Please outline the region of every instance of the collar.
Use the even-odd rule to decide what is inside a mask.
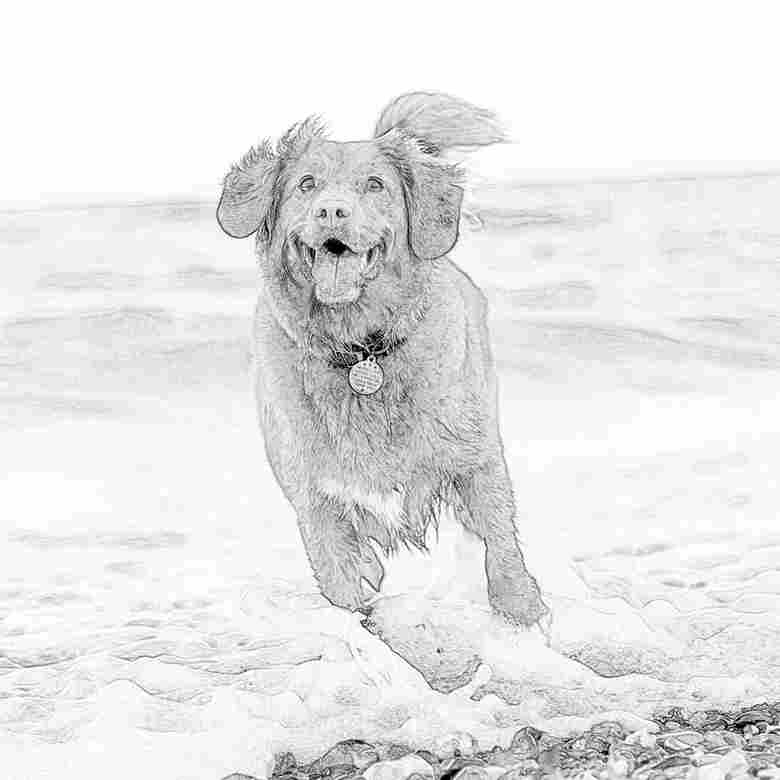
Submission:
[[[384,331],[378,330],[369,333],[363,341],[347,344],[333,341],[325,343],[329,349],[328,364],[336,368],[350,368],[356,364],[372,356],[376,358],[386,357],[406,342],[406,338],[389,337]]]

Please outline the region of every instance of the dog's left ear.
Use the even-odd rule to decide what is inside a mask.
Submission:
[[[437,259],[452,250],[458,238],[461,205],[463,197],[463,190],[456,182],[460,179],[455,169],[432,160],[418,161],[411,166],[412,180],[405,188],[406,193],[409,228],[409,240],[411,248],[415,255],[421,259],[430,260]]]
[[[267,149],[259,147],[250,151],[239,164],[234,166],[225,178],[221,197],[217,210],[217,219],[222,229],[230,236],[236,238],[245,238],[256,232],[261,225],[267,221],[273,198],[274,183],[277,175],[277,162],[267,153]]]

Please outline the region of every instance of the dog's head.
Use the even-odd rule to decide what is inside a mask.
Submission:
[[[252,149],[226,176],[217,215],[221,227],[232,237],[246,237],[256,233],[261,255],[298,286],[308,288],[317,304],[330,307],[348,306],[369,295],[387,295],[394,279],[403,279],[405,265],[436,259],[451,251],[457,240],[462,194],[458,167],[445,163],[439,154],[445,146],[493,143],[499,140],[492,115],[449,96],[412,93],[391,103],[381,115],[373,140],[343,143],[329,140],[316,118],[294,125],[274,147],[268,141]]]

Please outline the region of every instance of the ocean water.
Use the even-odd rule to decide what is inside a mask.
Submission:
[[[6,777],[216,778],[235,770],[263,776],[276,749],[311,755],[339,737],[385,737],[427,744],[443,733],[466,730],[492,745],[526,722],[560,730],[615,712],[646,717],[652,704],[671,699],[702,705],[780,698],[780,500],[776,464],[780,441],[780,176],[547,185],[511,184],[475,188],[454,258],[488,294],[505,446],[519,504],[518,528],[528,560],[557,616],[551,635],[503,633],[479,651],[483,662],[467,686],[447,695],[429,688],[420,670],[317,594],[293,517],[267,467],[254,411],[249,370],[251,316],[258,284],[252,246],[221,235],[210,203],[135,204],[3,213],[0,217],[3,286],[0,292],[0,748]],[[390,564],[387,593],[401,598],[416,587],[437,595],[459,589],[463,634],[482,625],[479,549],[458,528],[450,527],[431,561],[413,555]],[[509,661],[514,646],[535,663]],[[551,683],[556,676],[570,681],[566,696]]]

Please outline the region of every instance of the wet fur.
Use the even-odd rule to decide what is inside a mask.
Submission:
[[[326,307],[314,299],[306,269],[291,261],[287,239],[278,223],[297,208],[284,177],[318,148],[324,132],[314,119],[294,126],[276,147],[261,143],[228,173],[218,213],[220,223],[230,235],[243,236],[254,232],[264,287],[257,306],[254,332],[257,396],[267,456],[282,489],[296,511],[303,541],[323,594],[333,603],[349,609],[366,609],[364,580],[379,590],[384,569],[368,539],[374,539],[388,555],[403,545],[425,548],[426,532],[444,502],[454,505],[461,522],[485,542],[485,565],[491,604],[510,620],[528,625],[547,612],[534,579],[527,573],[514,531],[515,506],[498,428],[495,375],[486,323],[486,300],[475,285],[446,255],[457,239],[460,198],[460,171],[439,157],[447,146],[495,143],[500,137],[493,115],[450,96],[416,93],[396,99],[382,113],[370,146],[343,144],[343,155],[375,153],[395,171],[400,189],[387,217],[395,235],[392,254],[355,305]],[[375,396],[359,397],[348,386],[345,370],[329,364],[329,342],[356,343],[380,328],[402,344],[380,360],[386,382]],[[394,523],[384,517],[385,506],[402,510]]]

